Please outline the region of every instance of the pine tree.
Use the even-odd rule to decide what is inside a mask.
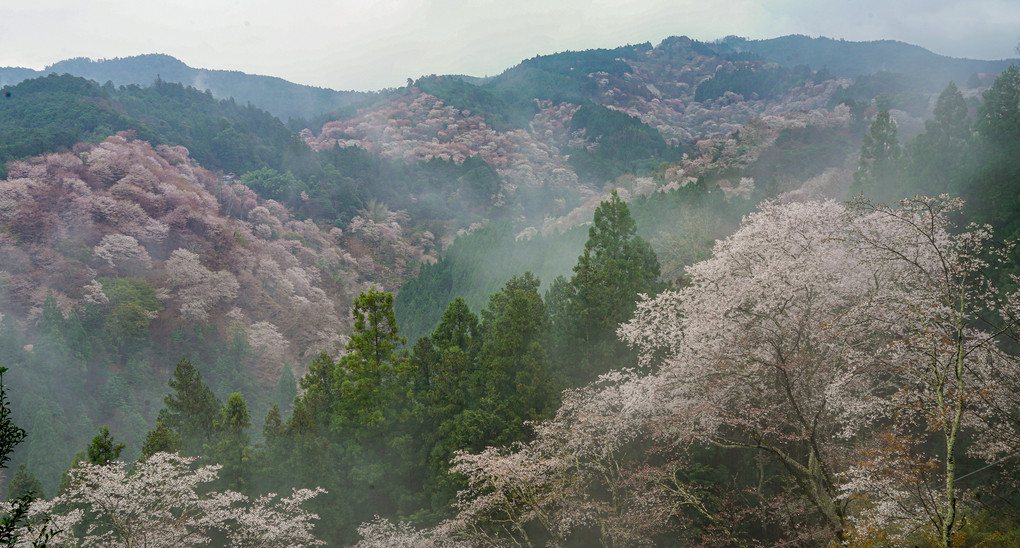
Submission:
[[[100,433],[93,438],[87,449],[88,462],[92,464],[100,465],[104,466],[117,459],[122,451],[125,447],[124,443],[115,444],[107,426],[100,427]]]
[[[550,309],[553,350],[557,364],[574,385],[584,384],[610,369],[622,367],[635,362],[626,347],[616,339],[616,330],[619,324],[628,319],[635,308],[639,294],[655,294],[662,288],[658,281],[660,266],[651,246],[637,234],[637,228],[628,208],[614,189],[609,200],[602,202],[595,212],[588,239],[569,280],[559,278],[553,282],[546,299]]]
[[[250,451],[250,436],[246,433],[251,421],[246,403],[239,393],[234,392],[230,395],[224,403],[214,424],[217,438],[214,444],[208,448],[214,460],[224,466],[221,472],[221,479],[229,489],[243,491],[248,484]]]
[[[854,175],[851,193],[856,194],[863,193],[870,198],[879,201],[887,201],[900,198],[896,194],[896,187],[898,180],[901,149],[897,136],[896,124],[888,110],[880,110],[866,135],[864,136],[860,154],[858,169]]]
[[[147,458],[158,452],[176,453],[180,446],[180,437],[172,431],[165,425],[161,421],[157,421],[156,428],[148,432],[141,449],[143,458]]]
[[[175,369],[173,376],[167,384],[174,391],[164,398],[165,408],[160,411],[158,420],[180,437],[180,450],[187,455],[198,455],[205,444],[210,442],[214,429],[214,423],[219,415],[220,407],[214,394],[202,379],[201,374],[186,357],[182,357]]]

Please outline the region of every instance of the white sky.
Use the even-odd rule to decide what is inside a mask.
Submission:
[[[534,55],[647,42],[654,45],[670,35],[686,35],[701,41],[732,35],[765,39],[793,33],[853,40],[894,39],[922,46],[939,54],[980,59],[1014,58],[1020,38],[1020,0],[395,0],[0,0],[0,66],[18,66],[38,69],[70,57],[113,58],[148,53],[167,53],[196,68],[233,70],[281,77],[291,81],[336,89],[372,90],[403,85],[407,79],[429,74],[494,75]]]

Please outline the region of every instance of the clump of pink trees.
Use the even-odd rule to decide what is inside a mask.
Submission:
[[[106,465],[83,463],[69,471],[67,488],[52,500],[34,502],[30,508],[29,525],[16,532],[25,546],[33,546],[32,542],[43,530],[52,534],[47,543],[54,546],[173,547],[209,544],[214,536],[229,546],[271,548],[323,545],[311,532],[318,517],[301,506],[320,493],[321,489],[297,489],[289,496],[281,497],[271,494],[253,499],[233,491],[204,493],[202,486],[216,480],[221,465],[194,466],[195,459],[167,453],[157,453],[138,463],[113,462]]]

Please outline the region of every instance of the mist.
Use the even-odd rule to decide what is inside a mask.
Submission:
[[[907,539],[992,535],[1016,526],[1011,506],[983,506],[956,486],[937,446],[946,429],[913,427],[938,416],[856,415],[886,395],[854,357],[906,386],[923,387],[896,360],[920,360],[932,331],[911,319],[912,302],[950,329],[974,321],[947,316],[918,280],[929,274],[928,254],[905,266],[881,252],[929,243],[982,284],[980,296],[961,305],[1011,335],[1010,256],[996,243],[1017,233],[1019,76],[1009,62],[947,58],[898,41],[850,42],[801,36],[704,42],[676,35],[659,42],[533,56],[481,79],[431,73],[379,92],[339,92],[229,71],[194,68],[168,55],[57,62],[52,76],[0,68],[0,162],[0,352],[13,423],[29,433],[12,454],[5,481],[12,497],[36,478],[41,498],[74,502],[86,481],[130,483],[136,461],[182,477],[211,464],[197,498],[248,497],[241,507],[267,493],[300,492],[300,511],[261,518],[295,524],[303,545],[475,544],[532,537],[541,543],[668,545],[679,543],[794,542],[804,530],[822,543],[867,537],[847,524],[866,519],[879,535]],[[1016,475],[994,461],[1019,447],[1008,413],[1016,408],[1015,358],[1008,343],[958,332],[984,360],[958,375],[962,436],[953,438],[963,474],[993,463],[974,489],[997,497]],[[913,533],[883,521],[884,496],[843,478],[865,476],[872,458],[899,448],[926,463],[962,502],[949,528]],[[229,521],[190,532],[229,543],[246,533]],[[109,526],[99,505],[78,519],[38,502],[59,518]],[[806,454],[837,471],[822,476],[790,464]],[[997,406],[963,406],[967,390],[995,395]],[[792,419],[799,404],[816,411],[820,421],[810,429]],[[785,396],[764,364],[796,376]],[[987,271],[968,261],[975,241],[988,250]],[[923,472],[884,480],[929,489]],[[866,303],[887,302],[888,323]],[[902,227],[931,226],[917,241]],[[862,426],[869,420],[890,437],[875,437]],[[901,397],[939,400],[921,388]],[[746,374],[754,388],[725,384]]]

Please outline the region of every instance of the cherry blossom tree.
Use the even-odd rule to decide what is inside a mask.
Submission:
[[[712,258],[690,267],[691,285],[639,303],[634,319],[620,328],[620,336],[639,351],[644,364],[658,368],[652,376],[660,381],[654,392],[664,405],[695,422],[698,437],[713,444],[762,452],[776,461],[830,530],[838,534],[846,520],[847,502],[838,497],[836,474],[851,455],[843,441],[836,439],[846,392],[837,390],[850,372],[863,367],[859,350],[874,344],[869,331],[849,319],[844,313],[876,287],[868,269],[850,250],[843,237],[844,207],[834,202],[802,204],[767,203],[747,218],[735,235],[717,243]]]
[[[190,546],[210,543],[213,533],[225,535],[230,546],[259,547],[311,546],[324,544],[310,533],[316,516],[300,507],[323,490],[295,489],[291,496],[278,499],[275,493],[254,500],[233,491],[216,492],[200,497],[201,486],[216,480],[220,465],[193,466],[195,459],[167,453],[157,453],[132,466],[122,462],[99,465],[84,463],[70,470],[68,488],[53,500],[32,505],[31,512],[50,515],[49,530],[58,532],[49,540],[52,545],[127,547],[135,546],[162,547]],[[25,529],[20,536],[26,539],[35,538],[34,531]]]
[[[880,526],[893,538],[928,525],[933,541],[943,546],[954,546],[965,492],[957,485],[961,471],[958,458],[965,450],[992,461],[1017,451],[1017,420],[1020,410],[1014,391],[1020,376],[1020,358],[1001,350],[1000,338],[1013,333],[1020,317],[1020,294],[998,288],[996,269],[1008,265],[1011,246],[997,245],[989,226],[972,225],[960,230],[951,219],[963,206],[962,199],[918,197],[904,201],[896,208],[857,203],[852,212],[861,220],[851,235],[872,271],[894,274],[868,311],[871,320],[895,336],[874,354],[896,387],[880,406],[891,434],[878,437],[876,447],[845,474],[844,493],[864,495],[871,504],[855,522],[864,529]],[[933,456],[929,447],[942,445]]]
[[[179,299],[180,312],[184,318],[190,321],[206,321],[212,308],[222,301],[230,301],[236,297],[239,286],[238,282],[230,272],[224,271],[212,272],[200,263],[198,255],[185,249],[178,249],[173,251],[165,264],[167,286]]]
[[[993,397],[1015,386],[1017,360],[997,348],[996,337],[1013,329],[1017,296],[999,293],[987,271],[994,261],[1003,261],[1006,251],[987,253],[992,240],[987,226],[956,230],[948,219],[962,204],[944,198],[908,200],[896,208],[860,205],[848,208],[834,202],[791,204],[768,203],[747,218],[736,234],[716,244],[713,257],[690,268],[691,285],[640,303],[634,319],[620,328],[620,336],[637,348],[657,383],[654,392],[671,414],[693,420],[695,435],[708,443],[756,451],[773,458],[832,535],[843,537],[850,523],[857,529],[894,527],[892,534],[931,525],[941,545],[951,545],[958,522],[957,456],[963,449],[963,430],[971,430],[975,453],[1000,454],[1017,448],[1008,444],[1017,408],[992,405],[1010,400]],[[924,449],[934,433],[942,439],[942,450],[932,455]],[[875,427],[888,429],[888,436],[872,436]]]
[[[666,464],[649,465],[644,456],[634,457],[634,447],[650,447],[655,440],[664,454],[681,455],[691,436],[679,436],[682,427],[673,428],[660,438],[654,426],[664,415],[650,389],[652,379],[629,372],[614,372],[603,376],[598,383],[564,392],[563,403],[553,419],[535,425],[537,439],[509,450],[491,447],[477,454],[459,453],[451,472],[465,475],[469,487],[458,494],[459,514],[444,527],[483,545],[497,545],[497,539],[510,539],[522,546],[576,546],[579,540],[613,546],[653,546],[655,535],[670,531],[684,510],[690,510],[712,519],[693,487],[676,482],[674,473],[684,465],[677,459],[668,458]]]
[[[147,251],[138,242],[134,237],[123,234],[109,234],[93,249],[96,256],[107,261],[108,265],[113,268],[119,268],[131,272],[138,272],[149,269],[151,265],[151,259]]]

